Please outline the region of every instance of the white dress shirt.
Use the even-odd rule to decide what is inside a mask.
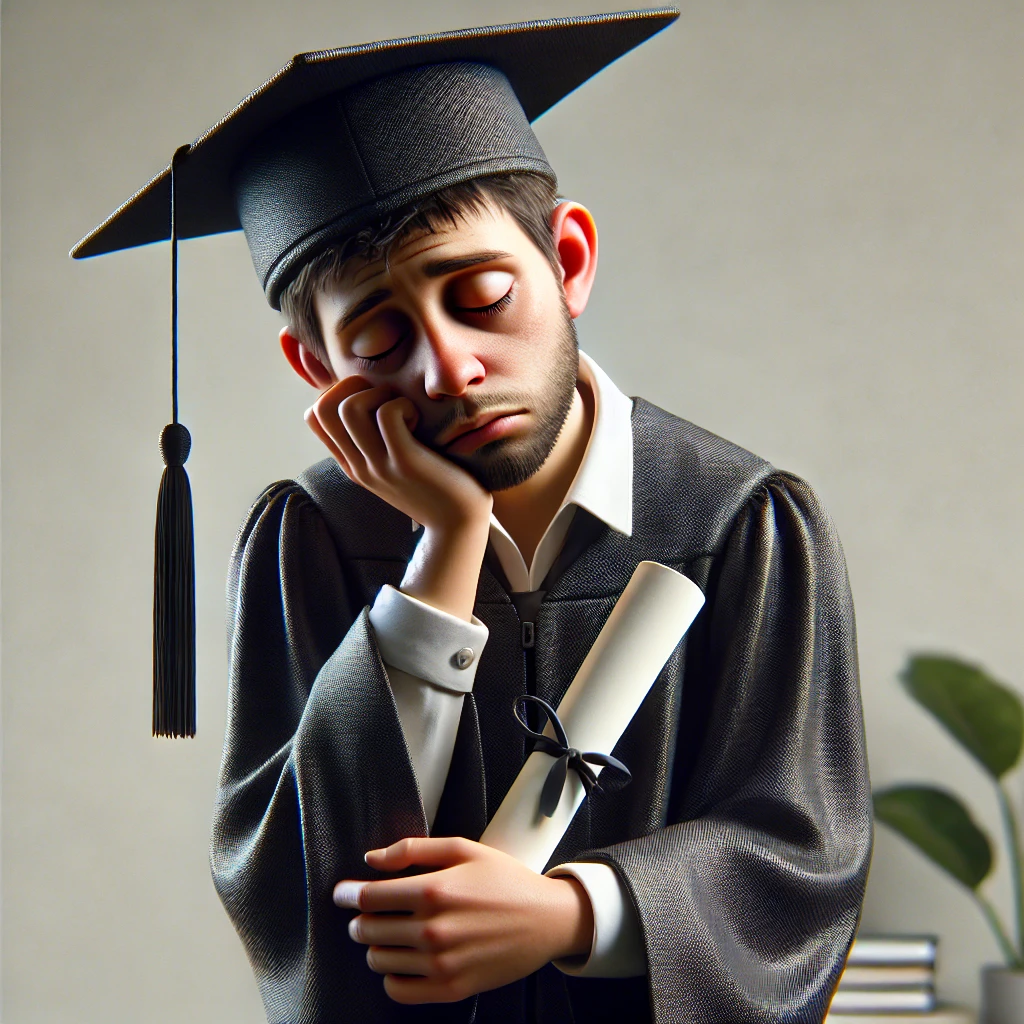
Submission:
[[[433,823],[447,776],[465,694],[472,690],[478,661],[488,636],[487,626],[474,617],[470,623],[444,612],[386,585],[381,589],[369,614],[392,689],[429,826]],[[543,535],[529,567],[512,537],[492,513],[489,538],[513,592],[538,590],[561,549],[578,506],[625,535],[631,535],[633,447],[631,420],[632,401],[621,393],[591,358],[580,352],[580,386],[588,388],[593,399],[594,423],[583,459],[562,504]],[[580,862],[552,867],[548,875],[571,875],[584,887],[592,903],[595,926],[590,955],[586,959],[555,961],[560,970],[579,976],[626,977],[646,974],[642,937],[635,909],[616,871],[604,863]]]

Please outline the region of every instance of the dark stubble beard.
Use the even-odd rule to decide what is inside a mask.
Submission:
[[[430,432],[430,438],[419,437],[424,443],[467,471],[489,492],[505,490],[522,484],[536,473],[548,458],[560,434],[572,405],[579,372],[579,353],[575,324],[562,297],[561,322],[555,338],[555,347],[541,391],[528,394],[510,391],[488,395],[485,404],[459,399]],[[432,442],[453,424],[468,421],[492,409],[508,410],[531,407],[537,419],[537,427],[524,437],[501,438],[482,446],[468,455],[449,453]]]

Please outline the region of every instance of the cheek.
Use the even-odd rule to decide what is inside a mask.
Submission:
[[[549,357],[553,356],[563,328],[564,314],[558,302],[536,302],[524,307],[515,322],[514,329],[508,337],[501,339],[501,353],[497,356],[504,362],[511,362],[513,369],[520,371],[543,370]]]
[[[533,337],[556,337],[566,314],[564,302],[560,286],[548,267],[546,273],[536,275],[530,293],[524,297],[522,324],[523,331]]]

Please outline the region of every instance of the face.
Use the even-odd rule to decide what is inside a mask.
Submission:
[[[565,303],[561,281],[545,257],[506,212],[490,209],[468,215],[457,227],[415,237],[391,253],[387,262],[353,265],[333,290],[317,294],[316,309],[334,375],[340,379],[354,374],[412,400],[420,414],[413,434],[422,442],[467,470],[490,492],[517,486],[537,472],[552,450],[572,403],[579,362],[574,324]]]

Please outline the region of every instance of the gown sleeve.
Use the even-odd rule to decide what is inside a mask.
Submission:
[[[741,510],[711,568],[702,630],[688,643],[681,724],[673,773],[673,823],[651,834],[605,848],[592,857],[612,864],[626,881],[640,916],[648,964],[650,1005],[657,1023],[822,1022],[856,927],[864,891],[872,841],[871,811],[859,687],[853,609],[841,546],[834,527],[808,485],[794,477],[775,473],[764,482]]]
[[[364,951],[347,936],[348,914],[332,905],[332,888],[339,879],[371,877],[362,854],[406,836],[426,836],[426,826],[410,759],[366,609],[353,607],[345,571],[321,514],[301,486],[288,482],[271,486],[254,505],[235,543],[228,584],[229,691],[226,735],[214,813],[210,861],[215,887],[245,946],[271,1022],[386,1019],[395,1009],[366,967]]]

